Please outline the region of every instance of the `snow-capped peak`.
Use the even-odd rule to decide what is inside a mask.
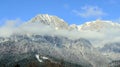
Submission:
[[[109,21],[99,20],[95,20],[97,21],[86,22],[85,24],[78,26],[79,30],[83,30],[84,32],[84,30],[95,31],[99,31],[108,30],[112,28],[113,29],[120,28],[120,24],[112,22],[113,21]]]
[[[59,18],[56,16],[45,14],[40,14],[34,17],[36,18],[34,19],[38,20],[42,20],[52,22],[56,20],[54,19],[59,19],[59,21],[63,21],[64,23],[64,20]]]
[[[29,23],[40,23],[54,27],[56,30],[56,28],[59,29],[68,29],[68,25],[64,20],[59,18],[56,16],[45,14],[40,14],[36,16],[29,21]]]

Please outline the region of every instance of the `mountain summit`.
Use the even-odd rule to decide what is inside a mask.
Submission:
[[[45,14],[40,14],[36,16],[29,21],[31,23],[41,23],[46,25],[50,25],[51,27],[55,27],[55,29],[68,29],[68,25],[64,20],[59,18],[56,16]]]
[[[114,23],[111,21],[107,21],[99,20],[95,20],[97,21],[87,22],[84,24],[80,26],[78,26],[80,30],[84,30],[82,31],[86,30],[93,31],[101,32],[106,30],[115,29],[119,29],[120,28],[120,24],[116,23]]]

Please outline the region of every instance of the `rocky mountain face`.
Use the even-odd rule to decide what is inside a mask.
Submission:
[[[34,58],[35,54],[38,54],[46,56],[50,56],[60,60],[63,59],[64,59],[64,61],[80,65],[84,67],[88,67],[88,66],[90,67],[97,66],[101,67],[107,65],[108,60],[101,55],[100,54],[99,52],[95,51],[94,50],[92,47],[91,43],[87,40],[83,39],[73,40],[71,40],[65,37],[57,36],[49,36],[45,35],[47,36],[35,35],[30,36],[24,35],[20,35],[16,36],[12,36],[8,38],[4,39],[5,38],[1,38],[2,42],[0,43],[0,47],[1,51],[0,52],[1,55],[0,59],[2,60],[1,63],[4,59],[7,65],[8,65],[14,62],[18,62],[18,61],[23,59],[27,57],[27,53],[29,57],[29,53],[31,53],[33,56]],[[11,57],[12,54],[12,57],[16,57],[12,59],[12,62],[9,58]],[[9,62],[8,64],[6,60],[6,59],[6,57]],[[10,54],[10,56],[7,55]]]
[[[41,15],[38,15],[33,18],[29,21],[27,22],[30,23],[40,23],[51,26],[52,27],[56,29],[69,29],[69,27],[67,23],[62,19],[61,19],[56,16],[48,15],[49,14],[45,14]]]
[[[120,47],[119,42],[113,42],[109,43],[109,41],[106,41],[107,37],[103,40],[97,39],[95,41],[97,41],[97,43],[101,44],[102,41],[104,45],[104,46],[100,48],[93,47],[97,44],[92,42],[94,42],[94,39],[91,40],[91,39],[78,36],[79,35],[83,32],[85,33],[87,30],[87,34],[89,35],[89,31],[92,32],[102,33],[107,34],[113,30],[114,29],[116,30],[114,34],[113,32],[111,35],[115,34],[119,32],[120,24],[114,23],[113,23],[110,21],[103,21],[99,20],[83,24],[84,25],[74,25],[76,24],[71,25],[67,24],[64,20],[61,19],[56,16],[49,15],[45,14],[41,15],[38,15],[18,28],[21,28],[16,31],[20,33],[14,33],[8,37],[0,37],[0,65],[7,65],[5,66],[10,67],[14,66],[11,64],[17,63],[22,65],[22,67],[29,61],[35,61],[35,65],[36,63],[40,66],[45,64],[41,62],[44,60],[40,57],[43,56],[49,57],[48,61],[53,63],[51,64],[55,65],[61,63],[61,60],[64,61],[64,62],[66,66],[61,66],[64,67],[70,67],[72,64],[72,67],[108,67],[110,62],[111,65],[112,63],[112,61],[116,60],[116,57],[119,60],[120,51],[119,48]],[[71,34],[71,31],[74,36],[68,35]],[[34,25],[35,23],[37,26],[36,28]],[[76,38],[71,38],[73,37],[78,37]],[[76,32],[77,30],[77,34],[75,34]],[[33,27],[35,28],[30,28]],[[44,31],[47,30],[49,31]],[[54,33],[56,34],[51,34]],[[95,35],[97,34],[92,34]],[[29,28],[29,32],[28,30]],[[66,32],[67,30],[67,34]],[[114,55],[114,59],[113,57]]]

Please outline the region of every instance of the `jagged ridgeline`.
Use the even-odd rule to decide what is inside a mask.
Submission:
[[[114,28],[114,26],[117,30],[119,27],[119,25],[117,24],[111,24],[111,21],[110,24],[111,26],[109,27],[106,25],[110,23],[107,21],[101,22],[103,21],[98,20],[93,22],[84,24],[79,26],[75,25],[71,25],[67,24],[64,20],[61,19],[56,16],[46,15],[48,14],[41,14],[43,15],[38,15],[33,18],[27,22],[23,24],[14,30],[11,35],[6,37],[2,36],[0,38],[0,67],[2,66],[5,67],[13,67],[17,66],[24,67],[109,67],[110,64],[112,64],[112,60],[111,56],[107,56],[110,54],[106,53],[109,48],[109,46],[106,51],[105,48],[102,47],[102,48],[95,47],[96,44],[94,43],[100,43],[99,39],[94,40],[95,37],[91,37],[94,35],[89,36],[87,35],[92,34],[100,35],[99,33],[106,31],[106,32],[108,31],[104,28],[107,26],[109,28]],[[101,25],[103,26],[95,25],[99,23]],[[89,31],[94,31],[89,33],[88,34]],[[105,52],[101,50],[104,49],[105,51]],[[114,57],[116,58],[117,57],[118,59],[118,56]],[[119,46],[118,43],[117,46]],[[118,50],[117,53],[119,53]],[[110,51],[113,52],[115,51]],[[105,53],[106,55],[103,54]]]

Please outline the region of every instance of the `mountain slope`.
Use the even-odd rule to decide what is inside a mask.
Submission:
[[[15,36],[8,38],[8,41],[1,42],[0,45],[1,48],[0,48],[2,51],[0,52],[1,56],[1,59],[4,58],[5,55],[9,53],[12,55],[28,53],[34,53],[38,54],[51,56],[58,59],[63,59],[68,62],[79,64],[83,66],[84,67],[88,67],[86,66],[93,67],[89,65],[92,65],[102,67],[102,66],[106,66],[108,61],[108,60],[103,57],[103,56],[99,54],[99,52],[94,51],[94,50],[90,44],[89,41],[83,39],[75,40],[71,40],[67,38],[59,36],[47,36],[35,35],[28,37],[30,36]],[[21,57],[21,59],[23,58],[25,57]],[[17,41],[14,40],[18,39],[17,40]],[[20,59],[19,57],[18,61]],[[96,61],[95,59],[96,57]],[[103,61],[104,59],[104,63]],[[16,59],[17,61],[17,58]]]
[[[62,19],[61,19],[56,16],[54,16],[46,14],[41,14],[39,15],[38,15],[33,18],[29,21],[27,22],[32,23],[41,23],[47,25],[48,25],[55,28],[56,29],[68,29],[69,28],[67,23]]]

